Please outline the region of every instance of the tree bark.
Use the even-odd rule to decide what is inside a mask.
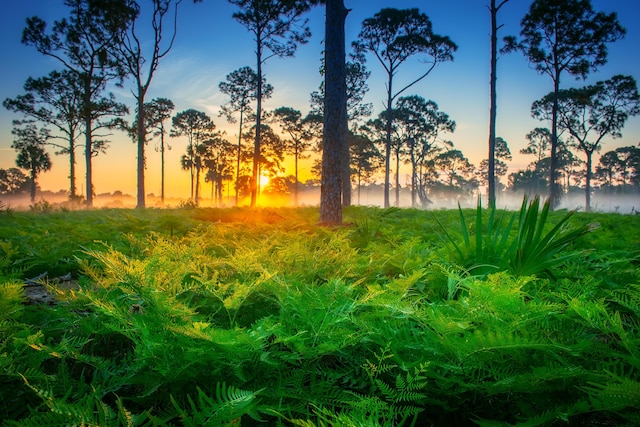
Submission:
[[[591,189],[592,161],[592,152],[587,152],[586,169],[586,190],[585,211],[590,212]]]
[[[497,106],[497,15],[496,0],[491,0],[490,13],[491,11],[491,36],[490,91],[489,140],[488,167],[488,198],[489,206],[495,206],[496,193],[495,192],[495,150],[496,128]]]
[[[348,13],[343,0],[326,0],[325,38],[325,95],[321,190],[320,213],[319,223],[330,225],[337,225],[342,223],[342,193],[344,174],[343,159],[347,140],[346,76],[345,55],[345,34],[344,29],[346,17]]]
[[[400,164],[400,149],[399,146],[396,152],[396,160],[395,183],[395,206],[398,207],[400,206],[400,170],[399,172]]]
[[[145,142],[146,138],[144,102],[145,94],[144,88],[140,87],[138,89],[138,97],[137,134],[137,202],[136,209],[145,209]]]
[[[160,124],[161,130],[161,135],[160,133],[161,143],[160,147],[161,159],[161,203],[164,207],[165,199],[165,152],[164,131],[164,127],[162,123]]]
[[[392,81],[393,75],[389,74],[388,84],[387,111],[386,127],[385,148],[385,170],[384,193],[384,208],[390,208],[390,168],[391,146],[392,120]]]
[[[93,207],[93,195],[92,172],[92,155],[93,157],[92,148],[92,131],[91,104],[91,94],[90,79],[84,78],[88,81],[85,82],[83,106],[83,115],[85,131],[85,157],[86,179],[86,207]]]
[[[36,180],[37,174],[35,164],[33,163],[31,168],[30,175],[30,199],[31,203],[35,203],[36,193]]]
[[[253,162],[251,188],[251,199],[250,206],[255,208],[257,202],[259,179],[260,146],[261,144],[261,125],[262,103],[262,93],[263,89],[262,80],[262,47],[259,41],[257,44],[257,79],[256,122],[256,126],[254,144]],[[258,41],[261,37],[257,37]]]
[[[70,199],[75,200],[77,195],[76,194],[76,172],[75,167],[76,163],[75,150],[75,132],[71,132],[69,136],[69,153],[70,173],[69,177],[70,183]]]
[[[554,80],[554,99],[552,111],[551,147],[549,183],[549,191],[550,207],[552,210],[558,208],[560,201],[560,187],[558,184],[558,172],[557,174],[558,166],[557,150],[558,144],[558,111],[559,105],[558,101],[559,85],[559,71],[557,71]]]
[[[235,205],[238,206],[239,204],[239,187],[240,165],[241,161],[242,141],[242,137],[243,115],[244,111],[241,107],[240,112],[238,137],[237,152],[236,172],[235,191]],[[242,105],[244,105],[244,99],[243,97]]]

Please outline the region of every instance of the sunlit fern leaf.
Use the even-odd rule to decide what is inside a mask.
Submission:
[[[75,401],[70,401],[71,389],[62,397],[57,396],[50,390],[46,390],[31,384],[23,377],[26,386],[34,392],[41,400],[47,411],[43,411],[33,407],[32,414],[28,417],[19,421],[8,421],[6,425],[12,425],[24,427],[43,427],[67,425],[80,425],[90,427],[131,427],[141,425],[147,418],[145,413],[138,415],[130,413],[119,400],[115,409],[99,399],[94,394],[88,394]]]
[[[611,291],[611,295],[614,301],[629,310],[634,314],[640,318],[640,285],[636,284],[631,284],[626,287],[617,289]]]
[[[257,420],[260,420],[257,410],[257,404],[256,397],[263,390],[254,391],[247,391],[239,389],[233,386],[228,386],[224,383],[216,383],[216,389],[215,398],[209,395],[197,386],[197,396],[195,400],[189,395],[187,395],[188,407],[185,408],[179,404],[173,396],[170,396],[171,402],[178,413],[182,423],[186,427],[220,426],[230,424],[237,421],[244,415],[248,415]]]

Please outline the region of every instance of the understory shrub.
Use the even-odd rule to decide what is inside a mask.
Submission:
[[[219,220],[224,212],[180,210],[162,215],[188,215],[185,224],[199,216],[192,227],[165,229],[154,211],[151,218],[124,219],[125,231],[86,245],[84,241],[64,256],[77,274],[75,286],[61,287],[42,278],[42,285],[55,296],[55,305],[27,305],[19,280],[23,242],[38,243],[25,227],[21,237],[2,241],[0,296],[0,416],[4,425],[197,426],[245,425],[352,426],[636,425],[640,424],[640,277],[637,254],[608,243],[605,251],[582,245],[580,235],[558,251],[550,274],[533,275],[514,271],[482,271],[452,260],[435,233],[434,214],[445,228],[459,220],[460,212],[376,211],[350,209],[354,226],[331,230],[315,226],[306,211],[282,210],[253,224]],[[551,241],[566,235],[563,227],[553,232],[557,220],[565,217],[530,205],[523,219],[536,226],[520,231],[510,227],[506,243],[532,233],[534,242]],[[482,250],[501,241],[508,213],[482,211]],[[608,216],[587,217],[574,231],[596,219],[607,227]],[[468,225],[469,249],[476,235]],[[585,256],[564,257],[568,251],[580,251]],[[535,207],[538,219],[526,219]],[[233,217],[250,213],[234,210]]]

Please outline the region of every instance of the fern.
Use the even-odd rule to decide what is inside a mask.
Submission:
[[[259,421],[257,395],[263,390],[259,390],[254,392],[241,390],[233,386],[228,386],[224,383],[216,383],[215,399],[204,392],[201,388],[197,387],[197,396],[195,400],[187,394],[188,408],[182,407],[172,395],[170,398],[172,403],[177,412],[182,423],[186,427],[196,427],[229,425],[235,423],[244,415],[248,415],[254,419]]]
[[[632,408],[640,411],[640,381],[636,378],[630,378],[625,376],[621,376],[610,371],[605,372],[607,377],[605,382],[591,382],[581,389],[587,392],[591,400],[593,407],[597,410],[609,410],[618,411],[622,409]]]
[[[26,386],[34,392],[42,401],[43,405],[47,408],[46,412],[33,410],[31,415],[19,422],[9,420],[6,424],[24,427],[33,426],[42,427],[68,425],[78,425],[100,427],[119,427],[124,426],[131,427],[141,425],[148,417],[146,412],[136,416],[126,409],[119,398],[115,409],[99,399],[94,394],[88,394],[76,401],[70,401],[71,389],[63,397],[58,397],[50,390],[46,390],[31,384],[23,377]]]

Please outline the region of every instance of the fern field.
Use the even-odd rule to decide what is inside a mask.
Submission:
[[[549,212],[534,199],[518,213],[489,210],[429,211],[352,208],[345,210],[345,227],[330,229],[317,226],[317,209],[250,209],[102,210],[75,212],[0,212],[0,418],[2,426],[345,426],[640,426],[640,216]],[[41,287],[50,297],[44,302],[30,298],[27,289]]]

